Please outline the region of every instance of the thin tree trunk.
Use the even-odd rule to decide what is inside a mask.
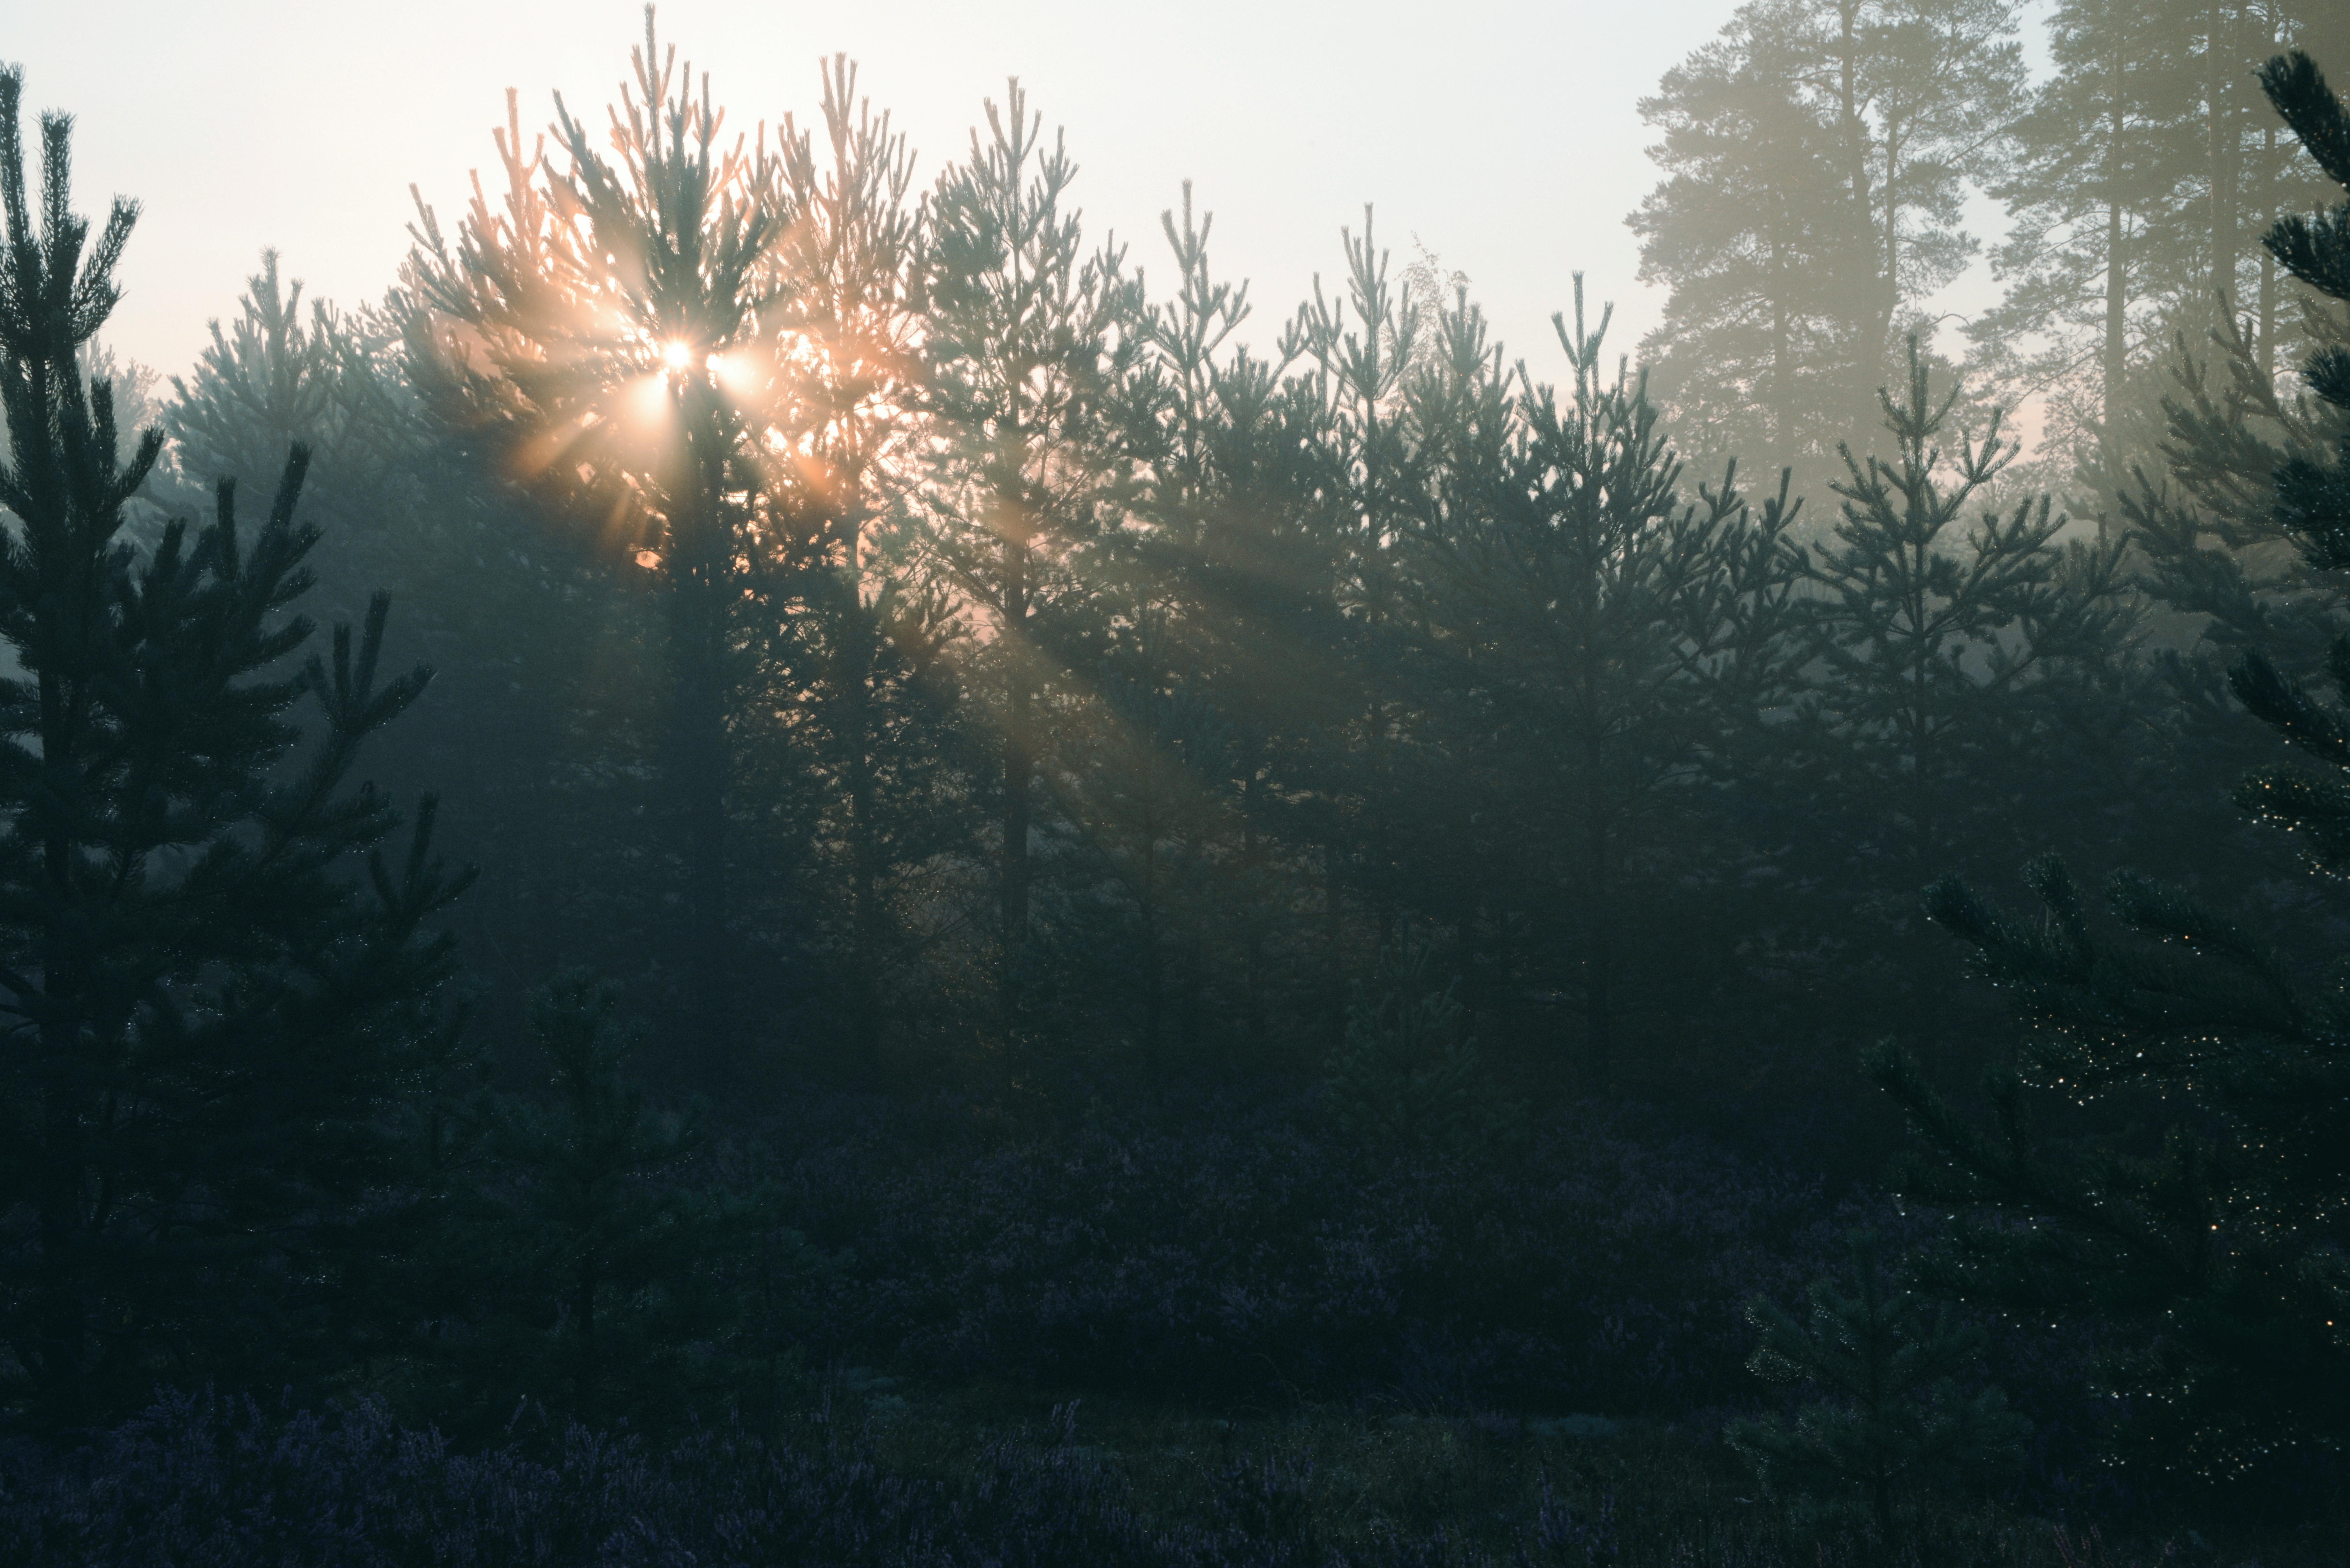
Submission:
[[[1186,922],[1182,979],[1178,1018],[1178,1040],[1180,1059],[1188,1071],[1197,1060],[1202,1027],[1205,957],[1205,937],[1195,914]]]
[[[1262,1054],[1263,1029],[1262,987],[1263,941],[1261,928],[1254,919],[1248,919],[1243,961],[1243,1032],[1244,1046],[1252,1057]],[[1256,768],[1253,744],[1242,774],[1241,805],[1243,836],[1241,865],[1243,886],[1253,880],[1257,865],[1258,848],[1253,818],[1253,789]]]
[[[2115,468],[2115,425],[2126,361],[2126,292],[2128,275],[2125,252],[2126,230],[2122,187],[2125,123],[2124,94],[2126,65],[2117,38],[2112,60],[2107,124],[2106,311],[2102,360],[2101,443],[2108,469]]]
[[[851,860],[851,1023],[852,1074],[869,1084],[879,1079],[881,1023],[879,976],[881,923],[877,894],[878,861],[874,812],[868,682],[875,664],[875,628],[868,623],[852,578],[851,630],[857,640],[857,657],[843,691],[843,729],[847,749],[848,837]]]
[[[1141,901],[1141,929],[1143,952],[1144,987],[1143,1054],[1146,1072],[1155,1077],[1161,1074],[1165,1065],[1161,1045],[1163,1006],[1163,981],[1158,912],[1154,898],[1147,897]]]
[[[40,1299],[37,1313],[39,1402],[52,1429],[71,1428],[84,1417],[86,1326],[80,1276],[87,1173],[81,1111],[86,1097],[78,1012],[78,965],[65,922],[53,912],[44,923],[40,979],[45,1014],[38,1032],[44,1067],[44,1133],[39,1186]],[[60,761],[76,755],[68,704],[59,678],[45,671],[38,680],[43,755]],[[67,839],[52,836],[43,846],[43,875],[56,912],[72,909],[72,848]]]
[[[2257,303],[2260,363],[2264,377],[2272,386],[2275,379],[2278,294],[2275,258],[2263,244],[2258,247],[2259,278]],[[2260,176],[2262,183],[2260,209],[2263,232],[2276,221],[2274,159],[2276,145],[2276,130],[2273,122],[2263,125]]]
[[[688,948],[681,968],[692,991],[686,1012],[695,1035],[692,1051],[712,1085],[723,1085],[736,1070],[732,1036],[732,961],[727,900],[726,789],[728,770],[727,585],[732,574],[731,540],[724,510],[725,451],[712,408],[681,409],[689,436],[687,491],[670,522],[671,639],[676,696],[671,775],[686,817],[686,921],[681,936]]]
[[[1023,541],[1007,545],[1004,621],[1008,680],[1003,759],[1002,844],[1000,855],[1001,942],[1000,997],[1006,1023],[1016,1018],[1020,1002],[1019,977],[1029,921],[1031,794],[1035,771],[1032,676],[1026,642],[1028,545]]]
[[[1326,950],[1326,1046],[1333,1054],[1344,1044],[1346,1028],[1342,928],[1342,906],[1339,865],[1341,854],[1335,827],[1323,845],[1324,896],[1323,918]]]
[[[78,1032],[67,1018],[44,1023],[39,1033],[48,1067],[44,1086],[45,1115],[38,1192],[39,1303],[36,1314],[36,1402],[50,1430],[65,1430],[79,1426],[84,1417],[87,1328],[80,1280],[84,1223],[83,1191],[86,1177],[76,1044]],[[59,1001],[50,977],[44,976],[45,1000],[54,1005]]]
[[[726,898],[726,706],[716,622],[723,614],[713,569],[704,568],[677,585],[679,665],[673,775],[684,807],[687,830],[687,953],[684,968],[693,990],[688,1012],[697,1035],[695,1053],[712,1079],[722,1081],[734,1069],[731,1035],[731,966]]]
[[[866,518],[861,476],[853,470],[844,482],[847,497],[838,520],[847,604],[840,638],[836,641],[836,686],[839,693],[839,726],[848,810],[847,827],[850,862],[850,1077],[868,1085],[879,1083],[881,1022],[879,979],[882,923],[877,891],[879,869],[874,796],[871,689],[879,663],[882,633],[863,598],[862,524]]]
[[[1604,1093],[1614,1085],[1616,1018],[1613,929],[1616,912],[1611,907],[1607,826],[1596,789],[1586,792],[1585,834],[1585,988],[1586,1038],[1593,1087]]]
[[[2234,61],[2226,9],[2220,0],[2210,0],[2207,17],[2207,154],[2209,165],[2210,244],[2209,304],[2215,316],[2229,307],[2221,302],[2233,295],[2239,223],[2236,204],[2240,150],[2235,139],[2229,85]]]

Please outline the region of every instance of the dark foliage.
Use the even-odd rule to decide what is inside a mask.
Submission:
[[[1363,1146],[1307,1105],[1228,1106],[1156,1123],[1109,1116],[1069,1137],[1021,1139],[992,1148],[945,1113],[908,1122],[874,1107],[863,1117],[786,1122],[773,1136],[793,1157],[783,1177],[788,1205],[815,1241],[853,1249],[822,1316],[839,1353],[902,1355],[911,1366],[947,1377],[1015,1372],[1073,1386],[1246,1399],[1290,1393],[1381,1395],[1445,1407],[1471,1404],[1661,1413],[1745,1399],[1748,1340],[1739,1313],[1753,1290],[1784,1290],[1821,1268],[1835,1236],[1815,1183],[1688,1140],[1648,1146],[1599,1118],[1561,1118],[1543,1127],[1523,1156],[1492,1163],[1433,1150]]]
[[[2257,1468],[2276,1450],[2303,1443],[2334,1452],[2350,1433],[2350,1276],[2344,1269],[2345,1176],[2350,1176],[2350,1077],[2345,1077],[2341,967],[2319,979],[2184,890],[2128,871],[2109,880],[2106,900],[2127,938],[2099,934],[2063,861],[2035,859],[2024,875],[2046,911],[2036,920],[2006,915],[1950,876],[1928,890],[1928,912],[1974,949],[1981,971],[2014,992],[2030,1028],[2012,1065],[1987,1080],[1995,1127],[1974,1127],[1929,1088],[1912,1061],[1888,1045],[1871,1058],[1874,1074],[1907,1107],[1940,1162],[1914,1177],[1915,1190],[1967,1215],[1947,1277],[1956,1288],[2034,1314],[2059,1310],[2106,1314],[2134,1337],[2107,1359],[2105,1376],[2133,1400],[2137,1436],[2207,1475]],[[2312,867],[2340,875],[2345,732],[2340,717],[2252,649],[2229,672],[2234,696],[2273,732],[2325,770],[2272,764],[2244,779],[2236,799],[2254,817],[2304,833]],[[2350,185],[2345,111],[2305,55],[2275,59],[2262,76],[2279,109],[2336,180]],[[2294,459],[2273,471],[2276,514],[2315,569],[2339,572],[2337,476]],[[2034,1138],[2026,1089],[2140,1107],[2160,1132],[2068,1147]],[[2280,222],[2270,236],[2278,256],[2314,286],[2350,298],[2345,206],[2329,218]],[[2305,369],[2321,399],[2341,402],[2333,354],[2317,354]],[[2329,662],[2350,696],[2350,641],[2335,640]],[[2328,922],[2323,938],[2338,951],[2338,925]]]
[[[375,1257],[414,1243],[410,1124],[395,1106],[432,1091],[453,1058],[450,940],[429,927],[471,879],[432,858],[433,798],[423,798],[404,854],[391,847],[400,815],[372,783],[351,783],[364,744],[423,693],[429,667],[379,679],[389,601],[295,666],[314,624],[288,611],[312,582],[304,562],[319,535],[296,519],[308,454],[294,448],[262,528],[241,534],[233,477],[221,478],[210,527],[173,520],[146,551],[128,542],[126,505],[158,461],[162,433],[148,431],[124,461],[109,384],[84,381],[77,358],[120,296],[112,275],[137,212],[119,200],[96,243],[70,206],[68,119],[45,116],[38,207],[26,202],[18,74],[0,70],[0,181],[8,243],[0,271],[0,388],[10,441],[0,500],[16,523],[0,545],[0,631],[13,666],[0,691],[0,1003],[6,1275],[0,1295],[13,1396],[28,1392],[45,1424],[70,1428],[118,1407],[159,1374],[230,1357],[275,1371],[340,1363],[380,1322],[368,1286]]]
[[[2282,278],[2340,297],[2350,206],[2275,224],[2264,263],[2241,242],[2293,189],[2276,135],[2221,67],[2243,45],[2318,26],[2288,5],[2171,5],[2153,27],[2059,7],[2059,77],[2026,119],[2009,0],[1774,0],[1745,6],[1647,103],[1671,180],[1638,216],[1648,273],[1675,286],[1649,379],[1574,307],[1556,388],[1509,358],[1461,279],[1345,233],[1342,273],[1254,350],[1189,191],[1161,225],[1173,287],[1083,227],[1076,162],[1016,84],[922,199],[910,151],[832,59],[816,120],[722,137],[720,106],[647,30],[608,138],[564,107],[538,143],[510,98],[494,191],[447,231],[421,210],[406,269],[374,307],[306,303],[273,252],[151,435],[123,449],[99,329],[132,209],[95,233],[68,211],[62,120],[36,202],[5,90],[0,620],[0,1015],[1,1416],[43,1436],[0,1464],[0,1524],[55,1560],[1557,1563],[2031,1554],[1957,1522],[2151,1505],[2123,1456],[2233,1471],[2344,1436],[2342,1085],[2338,923],[2259,830],[2224,821],[2225,780],[2280,734],[2318,765],[2257,773],[2237,798],[2331,873],[2350,860],[2350,725],[2303,683],[2350,675],[2337,575],[2350,558],[2350,330],[2317,304],[2298,399],[2272,374]],[[1965,180],[1997,178],[2034,224],[2002,258],[2024,282],[1982,333],[2105,334],[2102,386],[2064,392],[2078,483],[2119,520],[2069,518],[1931,344],[1921,304],[1966,264]],[[1383,1480],[1228,1447],[1168,1506],[1150,1448],[1005,1434],[1076,1394],[1170,1423],[1326,1417],[1387,1454]],[[1613,1510],[1589,1445],[1673,1428],[1748,1521],[1700,1540]],[[1858,1042],[1892,1036],[1874,1064],[1947,1158],[1914,1189],[1961,1220],[1950,1240],[1870,1186],[1898,1133],[1851,1065]],[[2304,56],[2262,77],[2314,167],[2344,179],[2350,123]],[[2214,331],[2220,369],[2183,356],[2158,439],[2122,419],[2155,318]],[[400,791],[447,778],[452,837],[488,868],[471,899],[395,814]],[[2035,1026],[2017,1045],[1929,936],[1915,889],[1939,875],[1922,914],[1965,937]],[[2204,912],[2211,888],[2249,882],[2285,933],[2278,955]],[[1451,1491],[1414,1475],[1534,1452],[1575,1473]],[[2107,940],[2051,852],[2105,868],[2129,937]],[[1970,889],[2026,858],[2045,918],[2014,919]],[[286,473],[259,530],[210,468]],[[446,920],[467,958],[479,1056],[459,1049]],[[298,597],[353,620],[306,663]],[[1838,1284],[1835,1236],[1856,1222],[1884,1240]],[[1366,1511],[1376,1486],[1431,1501],[1408,1527]],[[2258,286],[2249,327],[2190,296]],[[1714,1437],[1734,1417],[1770,1499]],[[210,528],[158,520],[216,493]]]

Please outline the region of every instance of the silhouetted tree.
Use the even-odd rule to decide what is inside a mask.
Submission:
[[[1967,266],[1976,243],[1958,227],[1968,179],[1977,176],[2016,109],[2025,77],[2010,0],[1805,0],[1742,6],[1721,35],[1668,75],[1640,111],[1666,135],[1653,153],[1668,176],[1629,221],[1642,240],[1642,278],[1669,288],[1664,320],[1640,345],[1657,396],[1689,449],[1714,462],[1733,453],[1809,470],[1870,421],[1874,389],[1897,372],[1902,335],[1925,329],[1917,306]]]
[[[2016,1461],[2031,1424],[2007,1408],[2004,1394],[1994,1386],[1962,1393],[1959,1380],[1979,1355],[1986,1337],[1980,1326],[1957,1324],[1946,1304],[1933,1310],[1911,1290],[1888,1287],[1877,1237],[1864,1229],[1848,1238],[1856,1293],[1847,1296],[1825,1278],[1812,1284],[1808,1319],[1801,1322],[1765,1297],[1755,1298],[1748,1312],[1762,1338],[1749,1367],[1769,1381],[1810,1383],[1824,1397],[1804,1406],[1792,1424],[1775,1417],[1732,1421],[1727,1438],[1753,1464],[1768,1490],[1834,1507],[1860,1493],[1875,1521],[1880,1547],[1888,1551],[1896,1539],[1898,1501],[1920,1488],[1960,1478],[1977,1482]]]
[[[1117,435],[1109,407],[1135,354],[1139,286],[1121,272],[1121,252],[1085,255],[1078,215],[1065,201],[1076,170],[1059,140],[1045,146],[1041,120],[1014,80],[1003,108],[987,104],[988,138],[973,133],[971,158],[943,173],[931,197],[930,246],[922,264],[930,414],[936,422],[940,457],[926,502],[932,560],[987,621],[986,686],[1001,740],[995,782],[1001,815],[997,850],[999,997],[1008,1023],[1016,1017],[1032,905],[1032,849],[1039,769],[1051,732],[1047,706],[1074,662],[1082,669],[1089,552],[1118,518],[1116,498],[1125,480],[1110,452]]]
[[[2148,1393],[2138,1417],[2196,1469],[2234,1472],[2298,1440],[2338,1444],[2350,1402],[2350,1278],[2338,1246],[2338,1218],[2350,1194],[2350,1084],[2340,1044],[2350,1021],[2339,979],[2309,985],[2282,956],[2180,891],[2126,872],[2108,882],[2107,904],[2135,940],[2096,935],[2064,863],[2047,857],[2026,869],[2047,914],[2033,920],[2006,916],[1952,877],[1929,889],[1929,913],[1974,948],[1977,969],[2013,992],[2033,1027],[2018,1046],[2017,1070],[1990,1079],[1996,1128],[1977,1128],[1929,1088],[1912,1062],[1888,1045],[1872,1056],[1873,1074],[1906,1107],[1939,1161],[1917,1172],[1915,1187],[1964,1213],[1949,1282],[1997,1301],[2116,1316],[2127,1335],[2106,1359],[2111,1386]],[[2350,863],[2350,726],[2251,649],[2229,671],[2233,692],[2257,718],[2324,771],[2271,765],[2247,777],[2237,802],[2262,820],[2303,832],[2313,866],[2337,877]],[[2165,1129],[2159,1150],[2045,1147],[2028,1125],[2028,1087],[2093,1100],[2151,1093],[2185,1112]],[[2319,571],[2350,569],[2350,498],[2342,482],[2344,448],[2332,464],[2290,463],[2277,471],[2278,519]],[[2262,88],[2331,180],[2350,189],[2350,115],[2304,54],[2263,67]],[[2312,219],[2286,218],[2266,241],[2283,266],[2334,298],[2350,298],[2350,204]],[[2350,353],[2335,348],[2311,356],[2304,371],[2320,398],[2350,411]],[[2335,682],[2350,694],[2350,640],[2336,639],[2330,658]]]
[[[2020,820],[2033,790],[2031,754],[2060,723],[2062,703],[2098,680],[2126,649],[2131,624],[2119,537],[2067,545],[2058,539],[2066,524],[2043,495],[1966,522],[1966,513],[2016,454],[1995,412],[1979,439],[1951,427],[1957,388],[1938,400],[1929,391],[1927,365],[1913,343],[1907,387],[1899,397],[1880,393],[1893,458],[1843,453],[1848,475],[1834,488],[1844,503],[1833,542],[1823,542],[1813,570],[1826,597],[1819,623],[1819,649],[1829,665],[1819,700],[1829,721],[1827,768],[1838,777],[1838,812],[1866,856],[1900,867],[1892,885],[1916,887],[1962,844],[1977,854],[1994,814]]]
[[[0,691],[0,1008],[8,1201],[35,1214],[5,1299],[5,1333],[46,1422],[73,1427],[147,1389],[157,1374],[273,1375],[321,1355],[369,1315],[369,1303],[348,1293],[359,1199],[400,1174],[400,1129],[390,1107],[432,1076],[451,1039],[435,1006],[451,965],[449,941],[425,929],[471,878],[443,872],[430,855],[433,801],[424,798],[405,856],[385,858],[398,814],[372,784],[346,787],[363,744],[421,695],[429,668],[378,680],[388,601],[378,596],[359,635],[338,626],[331,654],[286,669],[314,628],[286,610],[310,585],[303,562],[319,535],[294,519],[307,454],[294,450],[263,528],[240,534],[232,480],[222,480],[211,527],[172,523],[148,554],[124,541],[125,504],[151,472],[164,438],[151,429],[123,459],[109,386],[84,386],[76,360],[120,297],[113,274],[138,211],[120,199],[97,238],[70,209],[68,118],[45,116],[38,208],[27,203],[19,119],[21,76],[0,71],[0,179],[8,247],[0,269],[0,381],[12,451],[0,477],[0,633],[16,662]]]
[[[942,768],[962,763],[951,726],[961,689],[945,659],[963,629],[948,595],[927,569],[905,503],[921,477],[920,209],[908,195],[912,161],[902,139],[855,95],[855,67],[837,56],[824,75],[821,142],[785,118],[777,188],[788,214],[773,261],[790,286],[775,305],[769,328],[784,349],[771,367],[791,427],[770,430],[765,482],[770,515],[753,561],[777,711],[793,714],[784,767],[815,766],[825,802],[817,838],[840,852],[820,855],[843,914],[848,1077],[871,1081],[878,1065],[887,978],[908,934],[892,889],[911,867],[962,842],[967,826],[936,786]]]
[[[1683,834],[1706,835],[1690,812],[1740,743],[1740,720],[1785,699],[1805,651],[1791,592],[1803,561],[1784,538],[1794,513],[1782,495],[1753,517],[1729,482],[1682,501],[1679,467],[1641,381],[1601,364],[1606,319],[1587,329],[1577,276],[1575,323],[1554,319],[1575,376],[1565,393],[1529,383],[1514,392],[1466,303],[1440,318],[1452,369],[1414,388],[1430,511],[1416,530],[1435,691],[1427,731],[1453,759],[1485,753],[1492,783],[1475,802],[1503,846],[1484,863],[1510,883],[1501,893],[1552,954],[1573,957],[1543,978],[1574,994],[1584,1020],[1590,1081],[1606,1086],[1615,1074],[1627,950],[1617,935],[1645,900],[1638,858]]]
[[[691,979],[684,1019],[709,1073],[733,1071],[727,795],[736,682],[741,564],[763,477],[754,438],[779,418],[745,401],[777,349],[764,335],[778,285],[768,256],[784,222],[767,149],[720,145],[723,114],[658,46],[649,5],[644,45],[631,53],[636,81],[610,114],[611,158],[557,98],[554,134],[571,166],[559,173],[546,162],[544,134],[526,156],[512,93],[507,127],[495,138],[508,186],[501,213],[478,188],[452,252],[431,211],[421,207],[408,270],[417,306],[408,318],[411,371],[441,420],[503,448],[510,464],[614,542],[637,545],[662,586],[670,662],[668,778],[682,832],[686,920],[676,933],[681,971]]]
[[[2138,442],[2138,409],[2173,333],[2197,337],[2216,319],[2241,336],[2263,381],[2273,382],[2279,342],[2293,336],[2272,258],[2254,242],[2258,227],[2311,196],[2270,116],[2255,113],[2245,78],[2255,63],[2309,26],[2308,8],[2265,0],[2246,4],[2189,0],[2130,5],[2106,0],[2069,0],[2050,16],[2050,50],[2056,68],[2013,126],[1992,191],[2016,217],[2016,229],[1993,254],[1995,272],[2010,284],[2002,304],[1968,325],[1982,361],[2011,401],[2046,397],[2046,438],[2108,502],[2126,492]]]

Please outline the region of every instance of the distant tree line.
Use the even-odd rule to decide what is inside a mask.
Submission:
[[[1975,375],[1979,391],[2010,409],[2034,408],[2041,452],[2033,477],[2109,510],[2131,485],[2130,465],[2158,435],[2169,364],[2181,334],[2199,350],[2215,321],[2234,322],[2269,379],[2287,375],[2305,337],[2289,279],[2259,240],[2278,217],[2324,201],[2326,188],[2264,103],[2253,69],[2287,47],[2337,59],[2350,42],[2336,6],[2290,0],[2064,0],[2045,17],[2048,75],[2029,81],[2020,38],[2022,7],[2007,0],[1756,0],[1667,75],[1641,112],[1662,138],[1652,151],[1665,176],[1630,221],[1642,244],[1642,278],[1669,289],[1664,319],[1640,345],[1655,391],[1690,450],[1795,466],[1809,489],[1837,470],[1836,447],[1867,423],[1876,387],[1898,376],[1903,335],[1914,332]],[[1963,270],[1987,257],[2002,296],[1946,336],[1929,302]],[[1970,192],[2002,204],[2011,232],[1991,247],[1962,226]]]

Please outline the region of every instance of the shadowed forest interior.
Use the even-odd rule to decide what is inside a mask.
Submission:
[[[2324,0],[1749,0],[1641,100],[1659,179],[1629,222],[1664,314],[1634,342],[1563,262],[1555,381],[1493,337],[1470,279],[1361,213],[1303,304],[1264,300],[1216,266],[1212,214],[1187,184],[1150,236],[1091,233],[1075,149],[1013,80],[959,149],[912,149],[842,57],[816,63],[800,114],[748,125],[725,95],[783,89],[645,22],[608,106],[514,95],[462,211],[416,204],[406,263],[375,300],[316,300],[274,250],[176,375],[109,348],[124,247],[172,243],[72,188],[70,122],[0,71],[0,1535],[31,1563],[629,1563],[1349,1564],[2342,1563],[2350,1411],[2350,17]],[[1961,320],[1935,302],[1985,260],[1997,298]]]

